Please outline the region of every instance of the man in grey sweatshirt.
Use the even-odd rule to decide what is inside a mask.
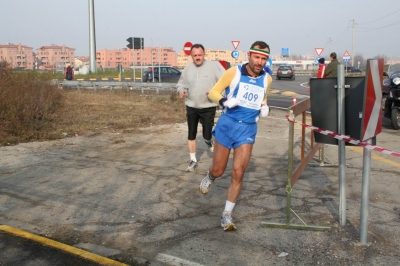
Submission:
[[[211,61],[205,60],[205,50],[202,44],[194,44],[191,48],[191,56],[193,60],[193,63],[188,63],[184,69],[180,78],[177,84],[177,92],[181,98],[185,98],[186,112],[188,128],[188,146],[190,158],[190,161],[186,171],[194,171],[197,166],[196,149],[196,139],[198,123],[201,121],[203,130],[203,137],[210,150],[213,151],[213,142],[211,133],[214,123],[215,114],[217,105],[207,98],[207,94],[219,79],[225,71],[221,64],[217,61]]]

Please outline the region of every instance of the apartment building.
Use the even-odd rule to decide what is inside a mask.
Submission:
[[[222,50],[210,49],[206,49],[205,52],[205,59],[208,60],[223,60],[229,62],[232,66],[240,64],[244,61],[248,61],[246,52],[242,51],[239,51],[239,57],[235,59],[232,55],[233,50]],[[191,56],[187,56],[182,49],[177,57],[178,67],[179,68],[183,68],[188,64],[186,63],[192,62]]]
[[[156,64],[164,65],[177,66],[177,59],[176,52],[170,47],[144,47],[144,49],[130,49],[126,48],[110,50],[96,50],[96,60],[98,68],[117,68],[118,64],[121,64],[123,68],[128,68],[133,65],[138,66],[158,65]]]
[[[34,55],[33,48],[25,45],[8,43],[9,44],[3,45],[0,44],[0,61],[5,61],[13,68],[18,68],[33,69],[35,65],[34,64]]]
[[[53,44],[49,46],[43,46],[37,49],[36,58],[40,63],[40,69],[47,69],[58,68],[62,69],[68,64],[74,65],[75,59],[75,49],[68,47],[64,45],[60,46]]]
[[[88,56],[79,56],[81,57],[76,57],[74,61],[74,65],[72,65],[76,68],[78,68],[84,65],[89,65],[90,59],[90,57]]]

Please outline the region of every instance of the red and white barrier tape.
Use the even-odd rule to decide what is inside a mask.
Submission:
[[[349,143],[367,148],[368,149],[373,150],[390,155],[397,156],[395,157],[400,157],[400,153],[396,152],[377,146],[372,145],[366,142],[361,141],[347,136],[341,135],[335,132],[316,127],[306,124],[296,122],[295,120],[290,118],[288,114],[286,116],[289,122],[301,124],[301,125],[319,133],[329,136],[330,136],[339,140],[342,140]]]

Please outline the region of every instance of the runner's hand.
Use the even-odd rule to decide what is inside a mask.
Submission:
[[[260,109],[261,113],[262,118],[263,117],[267,117],[269,113],[270,109],[268,105],[267,104],[263,104]]]
[[[226,101],[225,101],[223,105],[228,108],[232,108],[237,106],[239,103],[238,99],[236,98],[232,98],[230,99]]]

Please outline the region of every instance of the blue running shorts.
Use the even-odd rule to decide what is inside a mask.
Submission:
[[[212,133],[215,137],[218,142],[219,143],[227,148],[231,149],[232,148],[236,149],[243,144],[254,144],[258,126],[257,127],[257,123],[248,123],[240,122],[231,118],[224,114],[222,114],[219,118],[217,123]]]

